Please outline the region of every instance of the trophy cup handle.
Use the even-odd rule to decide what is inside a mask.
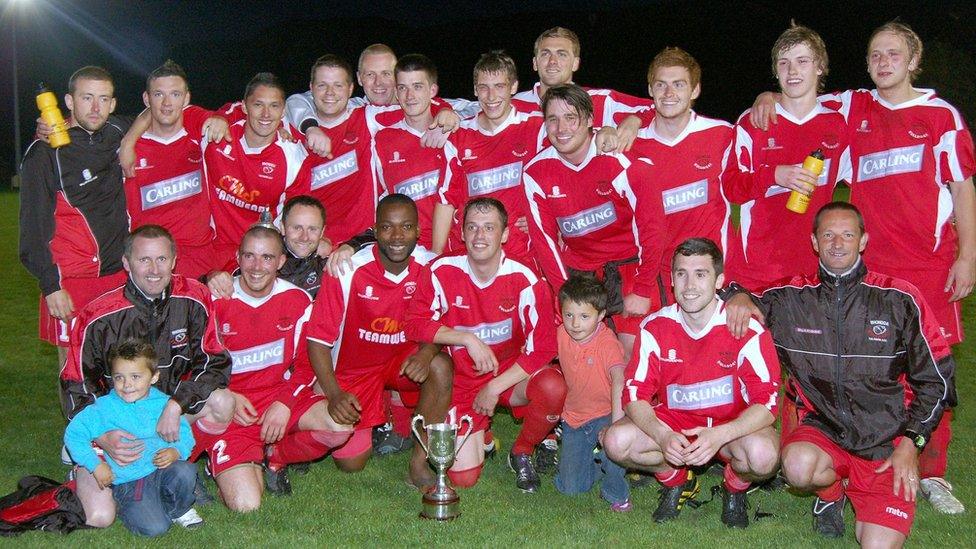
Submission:
[[[461,442],[457,446],[455,452],[455,458],[471,434],[473,429],[473,421],[470,415],[465,415],[460,418],[458,425],[459,429],[466,421],[468,426],[466,433],[462,437]]]
[[[424,416],[418,414],[413,417],[411,424],[412,431],[416,437],[418,442],[424,450],[426,455],[429,455],[428,447],[424,444],[423,439],[418,431],[416,427],[418,420],[422,425],[424,422]]]

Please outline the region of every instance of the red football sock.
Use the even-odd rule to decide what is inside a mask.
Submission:
[[[671,488],[682,485],[687,481],[688,471],[685,467],[656,473],[654,473],[655,478],[663,485],[666,487]]]
[[[947,450],[952,437],[951,429],[952,409],[946,409],[938,425],[931,435],[928,443],[919,457],[919,468],[920,478],[944,477],[947,469]]]
[[[272,469],[278,469],[288,464],[312,461],[322,457],[331,449],[344,443],[351,435],[352,431],[340,432],[321,430],[307,430],[290,433],[277,443],[273,445],[268,459],[269,465]]]
[[[526,393],[529,402],[526,407],[523,426],[512,446],[512,454],[532,454],[535,448],[552,430],[560,418],[567,392],[565,381],[560,372],[553,368],[546,368],[539,371],[529,380]]]
[[[734,470],[730,464],[726,464],[724,471],[724,485],[728,492],[733,493],[745,492],[749,487],[751,483],[742,479]]]
[[[449,470],[447,473],[452,485],[459,488],[468,488],[474,486],[477,482],[479,480],[483,465],[479,465],[475,467],[459,471]]]
[[[390,408],[392,419],[393,431],[402,437],[407,438],[411,437],[411,421],[413,413],[412,409],[406,407],[402,404],[397,402],[392,402]]]
[[[817,495],[821,500],[831,502],[840,500],[843,495],[843,485],[839,479],[827,487],[816,491]]]

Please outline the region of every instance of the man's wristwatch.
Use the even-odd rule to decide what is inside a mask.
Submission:
[[[924,436],[914,431],[910,430],[906,430],[902,435],[910,440],[917,450],[922,451],[925,447],[928,441]]]
[[[747,289],[735,282],[731,282],[731,283],[717,292],[718,297],[723,301],[728,301],[730,298],[739,293],[749,293]]]

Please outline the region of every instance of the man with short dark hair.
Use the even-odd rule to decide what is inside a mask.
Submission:
[[[230,373],[230,358],[217,338],[209,290],[198,282],[172,273],[176,254],[175,242],[167,230],[157,225],[142,225],[125,238],[122,263],[129,277],[125,285],[102,295],[87,305],[72,324],[69,355],[61,375],[62,405],[65,416],[70,419],[79,411],[110,390],[108,354],[113,344],[129,337],[143,338],[155,345],[161,375],[155,386],[172,397],[157,423],[157,431],[167,442],[178,439],[180,415],[187,414],[189,421],[208,433],[223,433],[233,416],[233,401],[225,390]],[[114,521],[115,508],[110,491],[101,490],[88,471],[80,468],[77,472],[79,497],[86,511],[89,525],[106,527]],[[128,433],[111,431],[95,441],[119,463],[127,465],[142,454],[142,444]]]
[[[116,153],[130,121],[112,115],[116,104],[112,76],[101,67],[85,66],[70,77],[64,101],[76,125],[69,128],[70,144],[54,149],[39,140],[28,146],[21,169],[22,185],[20,201],[20,258],[25,267],[38,281],[42,297],[39,305],[39,334],[42,339],[58,346],[59,366],[64,364],[70,320],[93,298],[122,284],[125,279],[121,261],[123,241],[128,233],[128,221],[120,167]]]
[[[816,213],[811,240],[821,262],[817,275],[800,275],[751,297],[739,287],[729,288],[726,309],[732,333],[740,336],[751,323],[750,313],[763,318],[774,338],[781,363],[787,374],[786,397],[796,403],[799,424],[782,435],[782,471],[792,487],[818,494],[813,506],[814,530],[827,537],[841,537],[844,533],[843,510],[848,497],[855,511],[857,540],[865,547],[901,547],[911,530],[919,487],[919,456],[939,422],[947,405],[955,401],[954,364],[948,344],[939,331],[938,322],[917,288],[904,281],[868,270],[861,256],[869,240],[860,211],[848,202],[830,202]]]

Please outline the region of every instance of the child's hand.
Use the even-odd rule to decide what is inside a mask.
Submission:
[[[114,474],[108,464],[103,462],[98,465],[92,473],[100,489],[105,489],[109,487],[114,480]]]
[[[153,465],[161,469],[166,468],[180,458],[179,453],[177,449],[173,448],[163,448],[155,453],[153,459]]]

